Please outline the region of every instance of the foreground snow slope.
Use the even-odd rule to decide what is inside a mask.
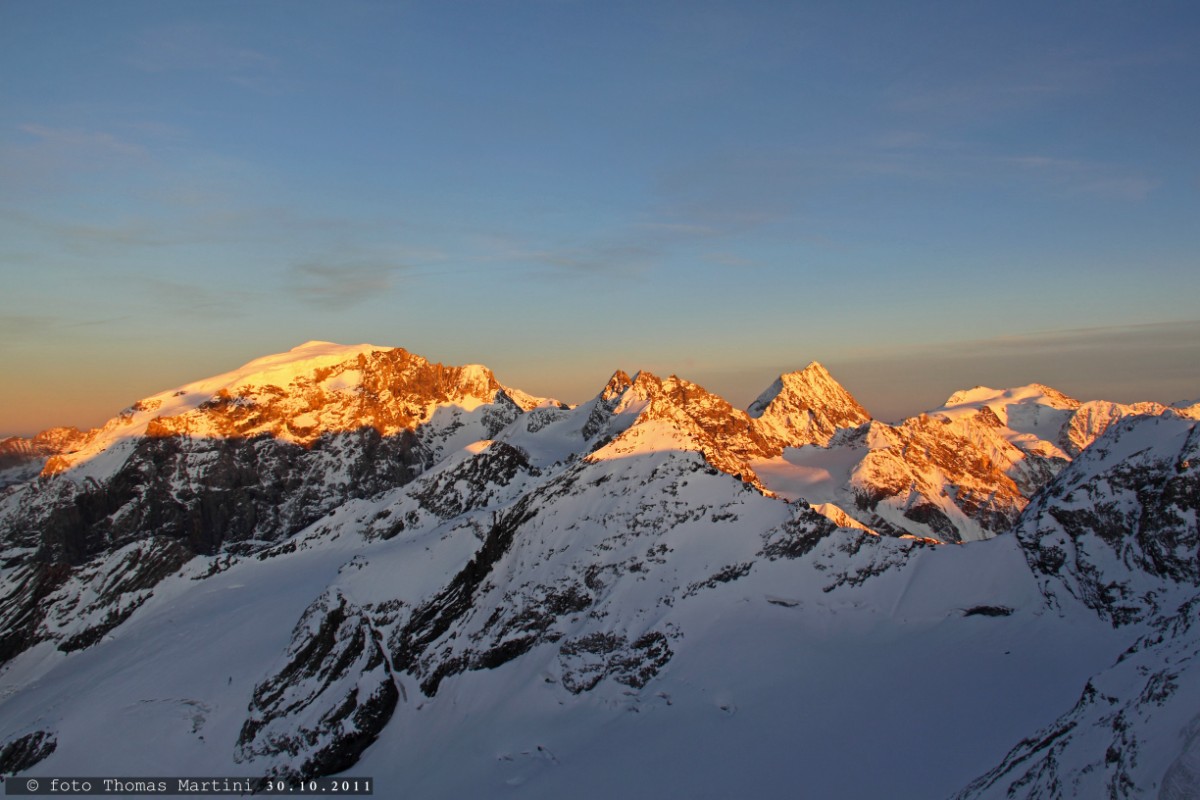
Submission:
[[[868,796],[890,786],[892,796],[919,798],[948,793],[995,762],[1014,739],[1050,721],[1060,698],[1073,694],[1097,662],[1111,662],[1121,643],[1103,622],[1083,626],[1043,612],[1037,587],[1011,537],[967,548],[933,548],[831,528],[802,556],[792,540],[811,531],[807,522],[786,532],[789,515],[782,504],[744,492],[731,478],[693,471],[694,462],[673,455],[643,466],[692,487],[715,504],[704,520],[630,535],[627,528],[612,526],[627,505],[579,493],[559,501],[557,512],[581,521],[565,540],[553,517],[522,527],[512,549],[489,573],[508,605],[479,598],[455,625],[449,649],[436,645],[430,666],[394,674],[402,696],[390,721],[351,773],[372,776],[390,793],[423,797],[490,796],[512,785],[524,797],[555,797],[570,788],[581,796],[650,796],[669,789],[696,796],[795,796],[797,781],[821,795]],[[27,774],[256,774],[291,758],[235,761],[255,689],[282,667],[293,626],[330,585],[369,613],[388,643],[412,618],[402,609],[391,623],[389,600],[415,609],[436,596],[480,544],[469,527],[449,527],[377,541],[352,535],[366,507],[337,513],[306,547],[268,560],[246,559],[203,581],[199,565],[171,579],[119,629],[88,650],[63,656],[44,644],[20,656],[5,673],[4,740],[39,729],[54,733],[58,749]],[[538,630],[538,641],[513,660],[447,674],[431,697],[422,687],[428,675],[472,646],[481,654],[514,637],[491,635],[486,623],[506,608],[518,635]],[[567,607],[544,603],[550,590],[574,575],[592,599]],[[660,632],[670,658],[633,645],[648,632]],[[715,512],[745,519],[744,534],[707,521]],[[871,753],[872,770],[846,769],[847,753]],[[979,606],[1015,608],[1010,616],[964,613]],[[774,541],[778,557],[760,555]],[[644,669],[658,670],[642,684]]]

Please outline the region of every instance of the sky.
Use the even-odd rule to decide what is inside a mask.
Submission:
[[[28,434],[52,425],[96,426],[137,399],[312,340],[395,345],[447,364],[486,363],[506,385],[576,403],[597,394],[615,368],[687,377],[744,407],[779,374],[819,360],[880,419],[937,407],[956,389],[1044,382],[1082,399],[1200,400],[1200,6],[1190,2],[646,2],[553,0],[389,2],[171,2],[0,0],[0,434]]]

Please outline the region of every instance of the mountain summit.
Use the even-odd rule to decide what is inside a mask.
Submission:
[[[869,421],[872,416],[830,374],[820,363],[812,362],[804,370],[783,374],[748,407],[749,416],[759,421],[760,429],[782,445],[796,447],[811,444],[827,446],[838,431],[857,427]]]

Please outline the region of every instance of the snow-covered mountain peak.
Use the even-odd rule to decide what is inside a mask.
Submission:
[[[304,352],[318,350],[334,350],[339,349],[352,348],[355,346],[348,346],[325,340],[309,340],[292,348],[289,352]]]
[[[840,383],[836,381],[822,365],[814,361],[801,371],[783,374],[749,406],[747,414],[758,421],[760,429],[783,446],[801,446],[815,443],[825,446],[839,430],[856,427],[870,420],[871,416]]]
[[[142,437],[184,436],[211,438],[267,436],[308,446],[325,434],[372,428],[385,437],[429,423],[441,407],[454,407],[466,413],[501,401],[517,410],[534,408],[545,400],[503,387],[488,368],[477,364],[455,367],[434,363],[404,349],[310,341],[283,353],[258,358],[229,372],[178,387],[137,402],[101,428],[76,452],[51,458],[44,471],[51,474],[78,467],[88,474],[106,472],[128,455],[133,442]]]
[[[946,404],[930,413],[949,418],[973,415],[985,407],[990,408],[1004,424],[1009,424],[1009,410],[1015,406],[1024,408],[1041,407],[1063,411],[1070,411],[1080,408],[1081,402],[1057,390],[1042,384],[1035,383],[1014,388],[998,389],[982,386],[956,392],[948,398]]]
[[[255,359],[233,371],[180,387],[192,394],[207,393],[211,396],[223,388],[232,392],[246,386],[264,386],[273,385],[285,388],[297,378],[310,374],[321,368],[329,367],[356,359],[360,355],[393,349],[369,344],[345,345],[311,340],[284,353],[269,355]]]

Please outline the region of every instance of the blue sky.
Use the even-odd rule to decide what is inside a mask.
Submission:
[[[445,363],[485,362],[509,385],[578,402],[597,392],[614,368],[681,374],[745,405],[779,373],[819,359],[881,418],[937,406],[953,389],[1041,381],[1083,398],[1189,400],[1200,396],[1200,101],[1200,9],[1187,2],[990,3],[502,2],[4,2],[0,2],[0,349],[5,365],[0,435],[56,424],[94,425],[140,397],[312,339],[397,345]]]

